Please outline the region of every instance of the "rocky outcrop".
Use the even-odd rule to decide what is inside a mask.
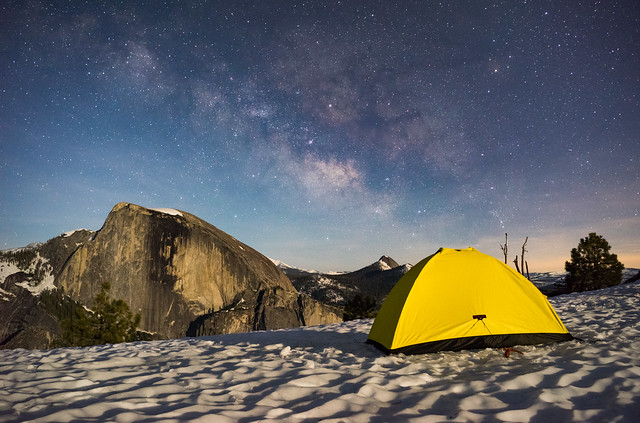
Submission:
[[[338,308],[329,306],[317,301],[306,295],[302,295],[294,291],[277,288],[255,291],[246,291],[237,296],[235,303],[221,310],[205,314],[193,321],[187,332],[187,336],[197,336],[244,332],[274,328],[284,328],[305,325],[316,325],[324,323],[341,321],[342,310]]]
[[[38,305],[38,299],[27,289],[19,285],[30,281],[30,275],[21,271],[8,276],[0,285],[0,333],[0,349],[11,348],[41,349],[51,347],[54,340],[60,333],[57,320],[49,314]]]
[[[91,240],[80,246],[66,262],[54,282],[74,299],[89,306],[103,282],[111,283],[111,296],[125,301],[134,312],[142,314],[141,328],[168,338],[182,337],[189,333],[202,333],[192,329],[200,322],[209,321],[207,334],[241,332],[258,329],[271,329],[341,321],[339,313],[300,295],[285,275],[266,257],[212,225],[189,213],[165,209],[150,209],[127,203],[119,203],[114,207],[102,227]],[[231,312],[232,318],[222,318]]]
[[[79,229],[61,235],[51,239],[39,247],[39,254],[47,260],[52,269],[52,273],[56,275],[60,272],[65,263],[77,248],[90,240],[96,232],[85,229]]]
[[[622,283],[630,283],[635,282],[640,280],[640,271],[637,271],[637,273],[634,273],[636,274],[625,279]]]
[[[50,309],[41,301],[41,293],[53,288],[53,275],[59,272],[68,258],[78,247],[91,238],[94,232],[86,230],[77,230],[51,239],[45,243],[34,243],[22,248],[0,252],[0,349],[11,348],[43,349],[53,347],[60,334],[59,321],[60,316],[56,313],[55,306]]]

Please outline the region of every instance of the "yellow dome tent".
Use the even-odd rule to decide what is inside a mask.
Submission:
[[[563,341],[573,339],[543,294],[526,278],[495,258],[482,253],[473,248],[463,249],[442,248],[434,254],[424,259],[407,272],[396,284],[383,303],[371,328],[367,342],[374,345],[386,353],[418,354],[445,350],[452,351],[467,349],[495,348]]]

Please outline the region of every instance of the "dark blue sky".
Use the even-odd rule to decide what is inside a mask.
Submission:
[[[416,262],[441,247],[476,247],[499,258],[505,231],[509,233],[514,256],[527,235],[531,270],[560,270],[579,239],[594,231],[606,238],[627,267],[640,267],[640,23],[640,3],[631,1],[484,1],[448,2],[428,1],[274,1],[264,2],[204,1],[160,2],[8,1],[0,9],[0,248],[18,247],[77,228],[99,229],[111,208],[122,200],[150,207],[170,207],[194,213],[269,256],[296,266],[325,270],[354,270],[387,253],[400,262]]]

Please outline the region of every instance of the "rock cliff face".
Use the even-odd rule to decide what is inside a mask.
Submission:
[[[48,308],[46,303],[42,301],[41,294],[53,288],[54,275],[60,271],[64,263],[78,246],[92,238],[93,232],[86,230],[77,230],[51,239],[44,244],[35,243],[23,248],[0,252],[0,349],[11,348],[43,349],[53,347],[56,339],[60,334],[60,330],[55,306]]]
[[[218,333],[241,332],[259,329],[271,329],[341,321],[338,312],[299,294],[285,275],[266,257],[210,224],[189,213],[165,209],[149,209],[128,203],[120,203],[115,206],[94,238],[79,247],[67,261],[56,278],[55,284],[76,300],[89,306],[103,282],[111,282],[111,296],[126,301],[134,312],[142,314],[141,328],[167,338],[184,337],[191,326],[191,333]],[[229,316],[228,311],[237,306],[246,307],[250,312],[244,313],[224,324],[222,317],[217,317],[216,330],[194,331],[199,322],[213,321],[215,316]]]
[[[296,291],[286,290],[278,287],[258,291],[246,290],[238,296],[232,305],[220,310],[200,316],[192,322],[187,332],[187,336],[197,336],[223,334],[253,330],[261,330],[271,328],[281,328],[294,327],[302,325],[314,325],[342,321],[342,313],[340,309],[323,304],[306,295],[301,295]]]
[[[0,349],[9,348],[47,348],[51,346],[53,340],[59,333],[58,322],[38,306],[38,298],[32,295],[30,291],[18,284],[28,283],[30,275],[21,271],[8,276],[0,285]]]

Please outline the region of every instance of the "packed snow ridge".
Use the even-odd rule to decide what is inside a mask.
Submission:
[[[0,422],[120,421],[313,422],[443,422],[557,422],[635,422],[640,412],[640,354],[640,283],[631,283],[598,291],[551,297],[550,301],[571,333],[582,340],[516,348],[523,353],[505,358],[501,351],[493,349],[405,356],[385,356],[365,342],[373,320],[358,320],[336,324],[266,332],[40,351],[0,350]]]

